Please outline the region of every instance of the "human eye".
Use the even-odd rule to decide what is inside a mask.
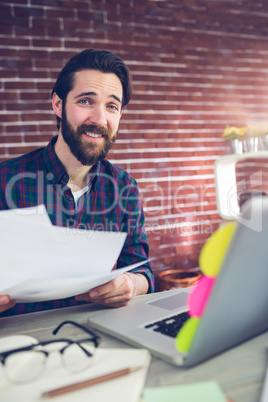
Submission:
[[[86,105],[90,105],[93,103],[88,99],[82,98],[84,99],[79,99],[78,102],[78,104],[88,106]]]
[[[108,107],[108,109],[114,112],[119,111],[119,106],[118,106],[115,104],[109,104]]]

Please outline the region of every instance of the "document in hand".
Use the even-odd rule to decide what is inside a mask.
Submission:
[[[36,302],[70,297],[87,291],[94,287],[109,281],[121,273],[132,269],[145,263],[145,261],[112,271],[123,247],[126,237],[126,233],[118,232],[109,232],[73,229],[65,227],[52,226],[44,206],[40,205],[38,207],[0,211],[0,294],[8,294],[18,302]]]

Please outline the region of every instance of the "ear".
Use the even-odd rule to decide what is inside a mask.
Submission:
[[[56,93],[54,91],[52,98],[52,107],[56,115],[60,118],[62,118],[62,101]]]

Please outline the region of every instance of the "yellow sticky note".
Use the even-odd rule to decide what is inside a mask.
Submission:
[[[222,263],[229,245],[231,241],[237,225],[234,221],[229,223],[225,224],[215,231],[205,244],[202,249],[199,258],[199,265],[204,275],[208,276],[213,277],[217,276]]]

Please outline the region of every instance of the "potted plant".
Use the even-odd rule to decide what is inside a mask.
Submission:
[[[249,125],[247,128],[245,135],[243,139],[243,143],[245,152],[257,152],[258,150],[258,134],[259,136],[257,128],[255,126]]]
[[[226,127],[222,135],[222,137],[225,141],[229,141],[230,143],[231,148],[232,152],[238,154],[242,154],[243,150],[242,138],[243,138],[248,129],[248,127],[242,127],[240,128],[232,126],[226,126]]]
[[[254,126],[250,126],[247,135],[247,141],[248,151],[250,152],[254,152],[258,151],[259,147],[259,140],[261,140],[263,144],[264,149],[268,151],[268,125],[266,124],[261,124],[263,125]]]

